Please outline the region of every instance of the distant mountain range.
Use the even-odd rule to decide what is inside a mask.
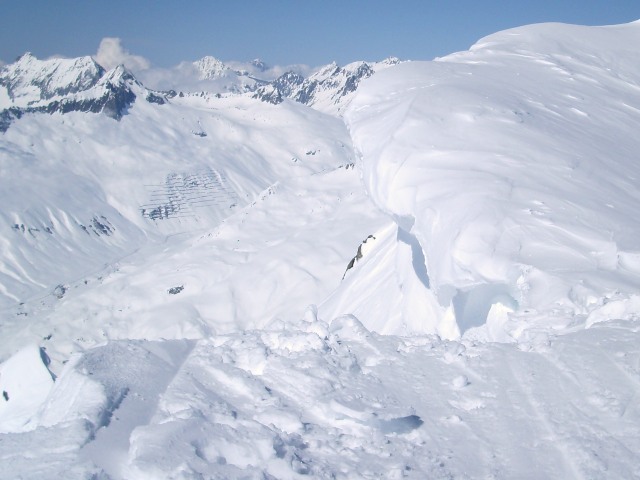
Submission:
[[[178,88],[161,91],[148,88],[121,64],[108,72],[89,56],[72,59],[40,60],[27,52],[15,62],[0,68],[0,86],[6,87],[6,94],[0,91],[0,131],[6,131],[13,119],[19,118],[26,113],[102,112],[115,119],[120,119],[130,105],[139,97],[149,102],[162,104],[178,94]],[[269,68],[259,59],[234,69],[213,57],[207,56],[189,65],[201,86],[212,88],[200,94],[250,94],[255,98],[275,105],[289,99],[331,114],[341,114],[362,80],[385,68],[400,63],[399,59],[391,58],[375,63],[357,62],[341,67],[333,63],[321,68],[307,78],[291,70],[270,81],[259,78]],[[181,96],[192,92],[180,91]]]
[[[272,82],[257,88],[254,97],[275,104],[281,103],[286,97],[298,102],[318,109],[327,113],[340,114],[348,103],[361,81],[371,76],[378,71],[400,63],[399,59],[391,57],[380,62],[370,63],[359,61],[340,67],[335,63],[329,64],[307,78],[292,72],[287,72]]]

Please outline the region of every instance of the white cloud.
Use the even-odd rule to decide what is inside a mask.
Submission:
[[[107,69],[111,69],[120,64],[124,64],[129,69],[135,72],[150,69],[151,63],[146,58],[132,54],[122,46],[121,39],[116,37],[104,37],[101,41],[94,59],[102,66]]]
[[[170,68],[149,68],[143,71],[135,72],[137,77],[146,87],[161,90],[172,90],[187,92],[193,92],[206,91],[210,93],[223,93],[237,89],[242,90],[242,85],[253,84],[253,78],[265,81],[271,81],[288,71],[294,71],[306,77],[315,70],[305,65],[269,66],[263,72],[250,62],[225,61],[224,65],[230,68],[226,75],[216,79],[202,79],[202,72],[196,67],[196,62],[184,61]],[[233,70],[246,72],[250,75],[235,75]]]
[[[267,65],[265,70],[260,70],[251,62],[229,61],[225,61],[224,64],[234,70],[246,71],[251,75],[261,79],[269,81],[274,80],[278,77],[287,72],[292,71],[306,77],[314,71],[314,69],[305,64],[281,65]]]

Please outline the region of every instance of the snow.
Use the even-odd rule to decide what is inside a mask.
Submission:
[[[0,139],[0,339],[0,478],[192,479],[197,478],[358,479],[391,478],[640,478],[640,326],[640,262],[636,152],[640,73],[636,46],[640,23],[608,27],[582,27],[554,24],[528,26],[488,36],[470,49],[432,62],[409,62],[382,69],[344,98],[345,120],[288,100],[276,106],[242,95],[187,94],[160,105],[144,101],[144,89],[119,122],[100,113],[28,114],[14,121]]]
[[[37,430],[43,440],[52,428],[58,429],[56,451],[77,452],[66,467],[121,478],[192,478],[199,475],[220,478],[298,477],[305,474],[315,478],[378,478],[383,471],[386,478],[556,478],[632,478],[637,475],[640,411],[634,399],[638,391],[638,325],[631,321],[612,322],[554,338],[528,351],[511,344],[462,344],[428,336],[406,337],[382,336],[369,331],[352,316],[342,316],[328,324],[320,320],[296,322],[283,329],[262,329],[215,336],[192,343],[119,341],[85,351],[81,361],[70,362],[52,391],[60,399],[85,398],[84,403]],[[2,455],[3,478],[37,478],[37,474],[13,453],[21,437],[7,436]],[[37,447],[38,468],[50,473],[61,467]],[[65,392],[72,382],[77,388],[75,396]],[[82,420],[86,428],[84,436],[77,434]]]
[[[472,49],[431,62],[409,62],[378,73],[361,87],[346,116],[361,162],[365,185],[376,205],[394,217],[400,231],[410,232],[424,254],[430,292],[409,296],[429,295],[438,302],[440,322],[446,322],[452,305],[461,334],[485,319],[497,301],[513,313],[502,324],[512,337],[531,325],[533,311],[549,326],[549,317],[561,314],[565,326],[584,322],[584,317],[614,297],[629,298],[640,286],[640,271],[636,265],[621,265],[619,258],[634,257],[640,249],[638,223],[633,221],[640,204],[635,181],[640,173],[635,156],[639,147],[634,130],[639,112],[628,106],[638,104],[638,53],[631,48],[640,34],[637,24],[597,28],[544,24],[500,32],[479,41]],[[472,316],[466,315],[465,296],[474,300]],[[488,339],[503,340],[504,334],[484,332]],[[437,326],[427,325],[424,332],[437,332]]]
[[[2,68],[3,73],[9,77],[9,81],[2,86],[6,88],[7,93],[12,100],[13,106],[22,107],[36,103],[42,99],[48,99],[59,95],[63,95],[73,89],[85,90],[93,87],[104,71],[88,56],[72,59],[65,59],[59,58],[47,60],[39,60],[30,53],[26,53],[15,62]],[[6,99],[2,99],[2,108],[5,108]],[[35,78],[36,82],[31,81]]]
[[[1,304],[10,305],[33,295],[48,284],[52,290],[56,285],[79,280],[134,252],[151,237],[207,229],[250,204],[264,191],[281,179],[321,172],[353,161],[349,137],[340,121],[293,103],[280,108],[247,98],[219,99],[214,98],[189,104],[151,105],[139,99],[134,109],[118,123],[106,117],[76,113],[49,116],[35,115],[13,125],[4,135],[0,155],[1,175],[6,186],[5,207],[0,217],[5,226],[3,269],[9,279],[0,281],[11,300],[0,299]],[[150,219],[154,210],[165,212],[165,208],[173,209],[168,218]],[[94,227],[94,220],[111,228],[107,235]],[[207,137],[194,136],[193,129],[206,131]]]
[[[36,427],[30,424],[31,418],[35,416],[40,406],[46,398],[53,384],[53,378],[44,361],[46,354],[36,345],[32,344],[24,347],[10,358],[0,365],[0,388],[2,395],[0,402],[0,432],[4,433],[31,430]]]

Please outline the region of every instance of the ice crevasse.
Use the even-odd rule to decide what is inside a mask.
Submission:
[[[543,24],[511,29],[483,38],[469,50],[428,62],[407,62],[381,72],[362,84],[345,117],[359,157],[364,184],[373,201],[395,221],[391,228],[380,234],[368,267],[365,262],[351,275],[360,277],[343,295],[359,294],[362,321],[387,334],[414,331],[437,333],[446,338],[466,336],[496,341],[515,341],[538,325],[556,328],[588,326],[609,317],[630,318],[640,313],[640,226],[639,153],[640,91],[640,22],[623,25],[595,27]],[[378,315],[366,311],[365,305],[375,303]],[[396,317],[380,315],[386,306]],[[374,288],[357,287],[358,283],[367,283]],[[335,307],[339,300],[328,300]]]

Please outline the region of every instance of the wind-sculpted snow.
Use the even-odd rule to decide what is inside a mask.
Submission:
[[[640,411],[635,400],[640,392],[638,322],[612,322],[556,338],[530,343],[525,350],[509,344],[467,344],[444,341],[437,336],[387,337],[370,332],[353,316],[340,316],[329,323],[319,320],[311,308],[301,321],[225,335],[217,335],[198,341],[113,341],[71,359],[22,433],[0,434],[0,478],[110,478],[114,479],[267,478],[367,479],[382,478],[634,478],[639,475]],[[7,362],[15,377],[28,366]]]
[[[455,337],[466,332],[492,339],[511,340],[534,323],[558,326],[584,323],[584,318],[611,302],[629,302],[640,286],[640,224],[638,220],[640,164],[636,159],[640,146],[635,130],[640,118],[640,55],[635,47],[640,40],[640,23],[609,27],[583,27],[549,24],[517,28],[484,38],[469,50],[431,62],[409,62],[378,73],[360,87],[346,117],[360,158],[366,187],[376,204],[395,218],[400,236],[410,236],[418,243],[429,285],[402,300],[409,303],[426,296],[439,320],[424,314],[423,329]],[[419,313],[413,311],[404,321],[416,325]],[[450,325],[452,315],[457,319],[457,330]],[[640,313],[626,309],[626,318]],[[409,257],[415,271],[415,254]]]

